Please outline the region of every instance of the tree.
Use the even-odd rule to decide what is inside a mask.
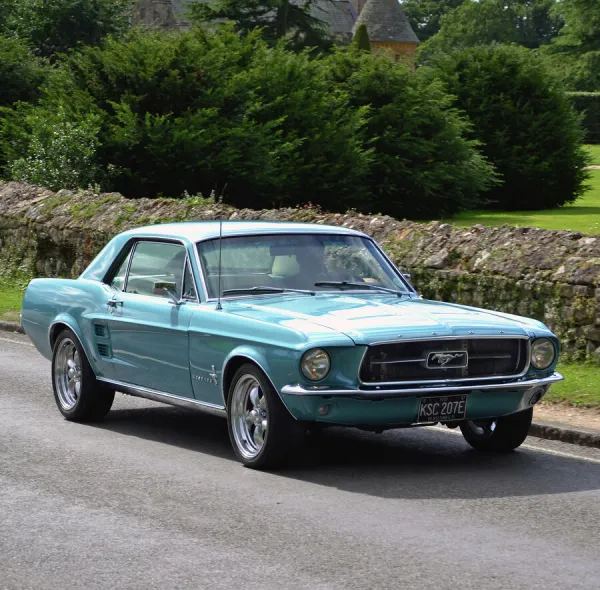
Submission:
[[[551,57],[553,65],[566,84],[573,90],[586,91],[595,91],[600,89],[600,11],[597,0],[562,0],[556,4],[555,13],[563,19],[565,24],[559,35],[551,46],[547,48],[547,54]]]
[[[473,123],[471,136],[480,142],[480,150],[497,169],[503,182],[487,193],[490,208],[514,210],[533,210],[550,208],[573,202],[584,192],[587,175],[584,169],[587,158],[581,144],[583,134],[578,116],[574,111],[563,88],[547,68],[545,60],[524,48],[513,46],[492,45],[467,48],[445,55],[436,55],[433,76],[442,78],[450,92],[456,96],[456,106],[464,110]]]
[[[48,73],[48,69],[43,61],[33,56],[27,44],[22,40],[6,37],[0,34],[0,136],[4,133],[7,123],[7,117],[11,117],[12,111],[11,106],[19,101],[35,103],[41,94],[39,88]],[[7,155],[0,148],[0,177],[6,176]]]
[[[131,6],[131,0],[11,0],[12,5],[8,10],[5,19],[5,29],[8,34],[28,41],[37,55],[54,59],[57,54],[64,53],[80,44],[87,45],[97,45],[106,35],[119,35],[127,29],[129,22],[129,10]]]
[[[371,52],[371,47],[367,29],[365,24],[361,24],[357,29],[353,41],[358,49],[364,51]]]
[[[420,41],[424,42],[439,32],[440,26],[440,19],[445,14],[461,5],[466,0],[402,0],[402,7],[412,27]]]
[[[206,34],[200,29],[186,34],[138,30],[121,39],[109,38],[99,47],[87,47],[66,57],[47,83],[42,103],[22,115],[23,126],[16,119],[2,142],[9,157],[9,168],[15,178],[34,178],[43,185],[58,182],[59,164],[73,142],[73,165],[79,169],[68,178],[98,183],[132,197],[164,195],[170,197],[182,196],[183,192],[210,194],[214,189],[226,202],[243,207],[271,207],[316,202],[327,208],[347,208],[359,204],[370,159],[358,133],[364,124],[364,112],[350,107],[346,95],[332,88],[321,63],[306,52],[295,53],[287,50],[282,42],[270,48],[257,31],[243,37],[225,27],[216,34]]]
[[[454,10],[445,14],[441,19],[441,27],[438,34],[433,37],[421,47],[419,52],[421,61],[426,61],[433,53],[446,53],[458,48],[495,43],[514,43],[530,48],[536,48],[551,41],[561,28],[562,20],[552,10],[555,0],[467,0]]]
[[[39,95],[38,89],[46,75],[46,70],[42,61],[32,56],[30,49],[24,41],[0,35],[0,107],[10,105],[18,101],[33,102]]]
[[[191,4],[189,14],[192,21],[198,23],[202,23],[225,20],[233,22],[237,31],[246,34],[258,28],[263,29],[264,38],[272,44],[281,39],[285,39],[292,47],[299,48],[313,46],[326,47],[331,43],[326,24],[313,15],[312,10],[316,4],[330,3],[334,0],[305,0],[301,2],[295,2],[291,0],[216,0],[212,2],[195,2]]]
[[[372,161],[367,182],[368,188],[358,209],[365,212],[379,212],[400,218],[421,219],[437,218],[481,205],[480,195],[493,184],[495,176],[492,167],[478,151],[475,142],[466,138],[471,125],[453,105],[453,97],[447,94],[439,80],[430,78],[424,68],[413,72],[402,64],[394,63],[384,56],[367,54],[354,48],[335,51],[327,60],[332,82],[347,92],[352,106],[357,109],[368,109],[367,124],[361,134],[366,149],[372,149]]]

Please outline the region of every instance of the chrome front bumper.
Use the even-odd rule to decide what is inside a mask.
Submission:
[[[556,372],[552,375],[547,377],[512,382],[459,385],[450,384],[431,387],[425,386],[397,389],[332,389],[325,387],[304,387],[300,385],[286,385],[281,390],[282,394],[298,396],[336,396],[355,397],[367,399],[375,398],[379,399],[384,398],[410,397],[426,395],[440,395],[451,394],[455,392],[497,390],[515,391],[520,390],[531,390],[531,394],[535,389],[546,388],[565,379],[560,373]]]

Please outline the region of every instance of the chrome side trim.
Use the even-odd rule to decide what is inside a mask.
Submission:
[[[488,390],[520,390],[535,389],[548,386],[565,379],[560,373],[555,372],[552,376],[517,382],[476,384],[465,386],[457,386],[449,384],[444,386],[432,387],[423,386],[416,388],[377,390],[362,390],[358,389],[346,390],[307,388],[300,385],[286,385],[281,390],[282,394],[301,396],[318,396],[325,397],[334,396],[355,397],[370,399],[412,397],[420,395],[438,394],[443,395],[459,391]]]
[[[397,386],[427,384],[459,383],[477,381],[495,381],[511,379],[518,379],[524,377],[530,369],[531,363],[531,351],[532,339],[525,335],[488,335],[484,336],[469,335],[465,336],[439,336],[390,341],[388,342],[375,342],[366,346],[359,365],[358,372],[358,380],[361,385],[372,386]],[[464,340],[467,339],[512,339],[527,340],[527,357],[524,369],[520,374],[489,377],[471,377],[446,380],[430,380],[379,382],[363,382],[360,378],[360,373],[366,356],[370,347],[391,344],[400,344],[410,342],[437,340]]]
[[[129,395],[146,399],[166,404],[204,412],[213,415],[221,417],[226,417],[226,411],[224,407],[217,405],[171,394],[139,386],[135,386],[114,380],[103,378],[96,378],[102,382],[114,386],[116,390]]]

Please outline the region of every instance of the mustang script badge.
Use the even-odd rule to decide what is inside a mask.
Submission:
[[[451,368],[464,368],[468,366],[468,353],[465,351],[457,351],[455,352],[433,352],[429,353],[427,358],[426,367],[430,369]]]

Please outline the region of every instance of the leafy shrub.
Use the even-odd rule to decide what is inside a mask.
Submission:
[[[149,196],[179,197],[184,191],[214,196],[238,207],[267,208],[313,202],[330,211],[378,211],[401,217],[435,217],[478,205],[478,195],[494,182],[493,170],[466,135],[470,124],[452,104],[441,83],[420,72],[414,73],[388,59],[351,48],[326,56],[291,52],[281,43],[271,47],[255,32],[243,37],[227,29],[209,35],[198,29],[190,33],[170,34],[137,30],[122,39],[108,38],[102,46],[85,48],[62,59],[45,84],[43,99],[35,106],[19,108],[5,126],[0,141],[13,177],[53,187],[98,184],[132,197]]]
[[[578,115],[573,110],[568,97],[545,67],[543,61],[525,49],[512,46],[491,45],[463,49],[446,56],[437,56],[435,74],[443,79],[451,93],[456,96],[456,105],[465,111],[473,122],[472,137],[481,142],[481,151],[494,165],[504,182],[487,193],[490,208],[517,210],[549,208],[574,201],[584,191],[586,155],[581,145],[582,132]]]
[[[572,92],[568,94],[572,101],[575,110],[583,116],[583,125],[586,131],[585,142],[590,143],[600,144],[600,92]]]
[[[87,187],[95,183],[99,176],[99,169],[95,160],[98,143],[97,135],[100,127],[100,117],[94,113],[80,113],[78,117],[72,117],[60,106],[55,113],[23,105],[13,112],[5,122],[6,127],[12,128],[12,141],[8,144],[10,147],[8,171],[11,178],[20,181],[47,187],[54,190]]]
[[[89,103],[101,114],[98,159],[104,169],[112,168],[111,187],[129,196],[178,196],[185,192],[208,194],[215,190],[225,201],[240,206],[294,205],[312,199],[332,208],[354,205],[353,196],[358,194],[369,160],[356,133],[363,123],[362,111],[351,109],[344,94],[332,89],[322,67],[306,53],[289,53],[281,44],[270,49],[257,32],[242,38],[229,30],[207,36],[202,33],[176,34],[136,31],[124,40],[108,39],[103,47],[87,48],[65,59],[60,75],[52,76],[43,108],[50,111],[61,105],[76,112]]]
[[[417,218],[435,218],[479,205],[478,195],[495,181],[492,168],[475,148],[476,142],[464,138],[470,125],[452,104],[453,98],[445,93],[442,84],[419,71],[415,72],[382,56],[373,56],[351,49],[337,52],[328,59],[332,80],[347,91],[354,108],[369,108],[367,124],[362,133],[365,147],[373,149],[373,159],[367,182],[369,189],[361,208],[398,217]]]

